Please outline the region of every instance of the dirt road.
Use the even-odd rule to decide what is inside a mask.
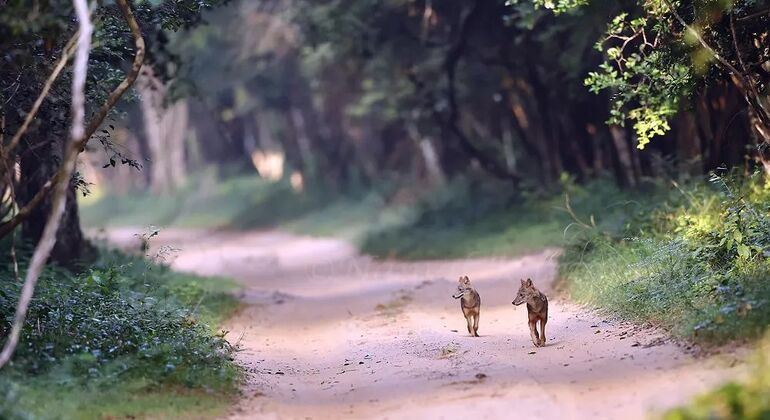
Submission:
[[[515,259],[476,259],[421,262],[380,262],[357,254],[353,246],[338,240],[300,237],[278,232],[222,232],[168,231],[162,233],[154,245],[171,244],[182,249],[171,265],[178,270],[232,277],[243,283],[244,310],[228,323],[230,338],[242,347],[236,358],[249,372],[242,399],[232,410],[230,419],[271,418],[468,418],[509,418],[576,419],[583,418],[638,419],[682,401],[735,373],[724,359],[694,359],[650,330],[611,321],[560,297],[552,288],[556,273],[555,249]],[[521,277],[530,277],[550,298],[547,347],[534,349],[526,327],[526,307],[512,307],[511,302]],[[469,338],[458,302],[450,297],[461,274],[469,275],[482,298],[480,338]],[[131,231],[112,232],[113,241],[129,240]]]

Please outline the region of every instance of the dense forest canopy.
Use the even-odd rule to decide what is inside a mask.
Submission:
[[[0,48],[3,52],[3,59],[0,63],[0,122],[3,142],[1,175],[4,193],[2,212],[4,221],[0,228],[0,235],[7,235],[22,223],[24,238],[34,242],[40,238],[50,206],[50,190],[60,166],[69,124],[70,72],[64,70],[73,54],[77,30],[72,3],[68,1],[36,1],[32,7],[25,1],[3,2],[0,17]],[[97,4],[92,18],[95,22],[94,47],[90,54],[87,90],[88,137],[81,148],[100,142],[113,167],[116,159],[134,166],[140,166],[134,159],[123,155],[108,141],[114,124],[101,125],[105,118],[110,116],[117,101],[138,75],[139,67],[145,62],[147,68],[158,68],[159,75],[167,75],[173,68],[174,56],[165,48],[167,31],[191,28],[201,22],[201,12],[218,3],[205,1],[140,2],[122,10],[123,2]],[[53,254],[54,258],[64,263],[70,263],[87,256],[89,248],[83,238],[75,198],[77,189],[87,189],[88,181],[77,173],[73,178],[64,219]],[[139,32],[132,34],[131,23],[135,20]],[[133,16],[129,16],[121,11],[128,10]]]
[[[227,76],[198,88],[205,103],[194,104],[213,119],[210,123],[237,151],[278,148],[286,154],[286,166],[308,178],[335,185],[375,182],[396,172],[423,179],[443,179],[476,167],[485,174],[517,184],[553,185],[564,172],[585,179],[608,172],[624,185],[635,186],[641,177],[659,174],[676,161],[677,168],[696,173],[761,158],[764,145],[767,72],[767,4],[763,2],[524,2],[340,1],[306,2],[300,0],[239,3],[211,17],[249,28],[247,38],[209,26],[178,42],[191,66],[188,80],[209,80],[214,73]],[[249,144],[236,144],[240,139],[251,139]],[[215,54],[206,45],[218,45]],[[646,146],[653,137],[664,137]]]
[[[475,172],[527,189],[553,188],[565,174],[583,180],[610,173],[620,184],[633,187],[644,177],[674,172],[700,174],[721,166],[765,164],[768,136],[768,6],[766,1],[626,1],[609,3],[586,1],[342,1],[269,0],[233,3],[209,12],[204,20],[202,13],[221,2],[137,2],[132,5],[147,50],[134,88],[118,106],[126,119],[111,113],[106,124],[93,124],[90,161],[71,183],[84,191],[91,181],[83,173],[123,179],[122,165],[138,169],[131,188],[149,185],[157,193],[178,187],[186,172],[213,163],[237,172],[278,165],[277,176],[293,176],[304,183],[341,190],[389,181],[421,181],[433,186],[462,173]],[[39,238],[46,210],[47,183],[56,173],[67,117],[68,71],[62,71],[71,52],[74,29],[70,2],[38,2],[34,8],[13,0],[2,5],[2,86],[5,196],[3,236],[22,222],[25,238]],[[107,1],[95,8],[96,33],[87,88],[89,116],[125,76],[138,51],[117,6]],[[81,258],[84,246],[72,188],[62,236],[53,255],[63,261]],[[37,113],[29,113],[42,90],[46,93]],[[103,166],[121,176],[91,169]]]

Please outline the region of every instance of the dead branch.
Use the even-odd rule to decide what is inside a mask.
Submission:
[[[73,69],[72,92],[72,118],[71,139],[59,171],[61,175],[55,184],[55,190],[51,212],[49,216],[41,238],[37,245],[30,262],[17,306],[13,323],[10,334],[0,354],[0,369],[9,362],[15,350],[25,321],[28,308],[34,293],[36,283],[56,242],[56,237],[65,209],[67,192],[71,175],[74,170],[79,152],[76,146],[84,136],[85,92],[86,75],[88,67],[88,59],[93,28],[90,19],[90,13],[87,0],[73,0],[74,5],[80,28],[77,40],[76,54]]]

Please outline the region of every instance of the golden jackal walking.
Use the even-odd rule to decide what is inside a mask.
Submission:
[[[468,276],[461,276],[459,279],[458,292],[451,297],[456,299],[460,299],[461,307],[464,316],[467,322],[468,331],[471,336],[478,337],[478,328],[481,302],[479,294],[471,286]]]
[[[526,302],[528,313],[528,324],[533,344],[537,347],[544,346],[546,341],[545,330],[548,314],[548,301],[545,295],[535,288],[530,277],[526,281],[522,279],[517,295],[512,304],[517,306]],[[539,320],[540,324],[540,332],[537,331],[536,324]]]

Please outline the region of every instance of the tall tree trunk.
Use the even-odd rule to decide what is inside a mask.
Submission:
[[[154,192],[159,193],[168,189],[167,173],[164,169],[162,160],[165,158],[163,152],[161,127],[160,123],[164,89],[161,82],[155,77],[150,66],[145,66],[137,79],[136,87],[140,94],[140,102],[143,118],[145,136],[149,153],[150,188]]]
[[[188,108],[186,100],[180,100],[175,103],[164,112],[161,123],[162,131],[166,140],[164,144],[167,152],[168,157],[166,161],[170,188],[177,189],[183,185],[187,175],[185,155],[185,145],[188,123]]]
[[[294,133],[297,146],[303,165],[303,171],[305,176],[314,180],[317,176],[317,170],[312,152],[311,141],[307,128],[306,119],[304,114],[301,108],[294,106],[289,109],[289,121]]]
[[[599,174],[605,171],[607,166],[605,161],[604,148],[607,144],[600,137],[595,125],[587,124],[586,131],[591,141],[592,153],[592,166],[594,174]]]
[[[628,140],[626,130],[617,126],[610,126],[610,133],[615,149],[622,176],[623,181],[627,186],[634,187],[637,185],[637,179],[635,175],[632,153]]]
[[[186,176],[185,159],[185,139],[188,122],[188,108],[185,101],[179,101],[166,108],[164,104],[166,89],[162,82],[155,76],[151,68],[146,66],[138,78],[136,86],[141,95],[141,106],[147,142],[150,155],[150,181],[151,190],[156,193],[163,193],[181,187]]]
[[[766,177],[770,177],[770,126],[766,126],[753,109],[749,108],[748,116],[749,116],[750,131],[755,140],[755,142],[757,149],[757,157],[763,168]]]
[[[27,138],[30,142],[21,142],[26,146],[26,150],[22,150],[20,164],[21,173],[19,185],[16,190],[19,207],[25,206],[35,195],[55,174],[63,157],[66,134],[59,131],[43,134],[43,130],[39,129],[33,133],[29,133]],[[75,185],[73,183],[67,193],[66,205],[63,217],[56,236],[56,242],[51,254],[51,259],[64,266],[72,267],[93,257],[93,248],[87,241],[82,232],[79,216]],[[52,207],[52,195],[48,195],[41,204],[34,209],[22,225],[22,238],[31,243],[37,243],[40,239]]]
[[[680,161],[679,163],[680,171],[689,174],[694,175],[701,172],[702,168],[698,164],[702,162],[701,140],[698,133],[695,117],[691,111],[684,111],[677,121],[677,155]]]
[[[442,185],[445,181],[445,176],[440,163],[437,151],[430,138],[421,136],[420,131],[416,122],[412,120],[409,120],[404,123],[407,134],[415,146],[420,152],[429,182],[434,185]]]

